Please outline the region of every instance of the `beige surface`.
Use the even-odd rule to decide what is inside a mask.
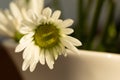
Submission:
[[[6,41],[7,42],[3,44],[8,46],[6,47],[10,53],[10,55],[13,59],[17,66],[19,71],[20,71],[24,79],[25,80],[120,80],[120,55],[113,54],[107,53],[98,52],[88,51],[80,50],[80,54],[79,54],[68,52],[69,53],[67,57],[66,58],[62,56],[59,57],[54,66],[54,68],[55,69],[51,70],[46,66],[43,66],[39,64],[38,63],[37,67],[33,73],[32,71],[32,73],[28,70],[24,72],[21,70],[22,62],[22,55],[21,53],[15,54],[14,51],[14,46],[12,42]]]

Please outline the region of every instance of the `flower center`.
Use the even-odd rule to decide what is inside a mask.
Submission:
[[[35,43],[41,47],[42,48],[51,48],[58,44],[59,42],[59,37],[60,37],[59,33],[59,29],[57,28],[56,27],[56,26],[50,23],[45,23],[47,24],[43,24],[36,26],[38,27],[35,31],[34,37]]]

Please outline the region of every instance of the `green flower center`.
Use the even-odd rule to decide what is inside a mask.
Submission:
[[[55,46],[59,43],[59,37],[60,37],[59,33],[59,29],[58,28],[57,29],[55,25],[50,23],[45,23],[47,24],[43,24],[36,26],[38,27],[35,31],[34,37],[35,43],[41,47],[42,48],[51,48]]]
[[[15,32],[14,39],[16,42],[20,42],[19,41],[24,35],[18,32]]]

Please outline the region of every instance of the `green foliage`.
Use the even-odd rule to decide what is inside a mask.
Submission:
[[[79,19],[77,24],[75,28],[75,32],[74,36],[80,40],[82,40],[83,45],[82,49],[93,50],[101,51],[114,52],[118,52],[119,54],[119,50],[116,45],[117,43],[118,45],[118,39],[117,35],[118,35],[116,30],[116,26],[114,21],[115,11],[115,5],[114,0],[96,0],[95,9],[93,15],[92,22],[91,20],[91,25],[86,25],[84,24],[89,24],[85,21],[89,18],[87,17],[91,11],[90,8],[93,2],[93,0],[88,0],[88,2],[86,6],[87,6],[87,9],[84,8],[83,4],[84,0],[78,0],[78,8],[79,12],[78,10]],[[105,6],[108,10],[105,20],[105,24],[103,24],[102,26],[97,23],[99,23],[99,22],[102,10],[105,3],[106,1],[108,4],[109,5]],[[98,27],[100,26],[100,30]],[[88,29],[89,27],[89,31]],[[77,26],[78,25],[80,26]]]
[[[78,19],[77,24],[73,25],[76,27],[73,27],[75,31],[73,35],[71,35],[79,39],[83,44],[83,46],[78,48],[89,50],[104,51],[110,52],[114,52],[118,53],[120,52],[119,48],[120,48],[118,44],[120,43],[119,34],[120,34],[118,30],[117,32],[117,27],[114,20],[116,5],[115,1],[114,0],[77,0],[78,6],[77,4],[78,8],[77,7],[78,11],[78,17],[77,15]],[[106,14],[108,15],[104,15],[107,17],[104,18],[105,22],[104,24],[103,22],[101,26],[99,23],[101,16],[101,14],[103,10],[103,7],[106,7],[107,9]],[[91,12],[92,11],[91,9],[93,8],[93,4],[95,1],[95,5],[92,19],[91,24],[88,24],[88,20]],[[84,1],[88,1],[86,2]],[[84,4],[86,3],[86,5]],[[107,2],[107,6],[106,4]]]

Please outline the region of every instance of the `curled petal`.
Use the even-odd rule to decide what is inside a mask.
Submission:
[[[52,10],[48,7],[44,9],[42,14],[48,18],[50,18],[51,14],[52,14]]]

